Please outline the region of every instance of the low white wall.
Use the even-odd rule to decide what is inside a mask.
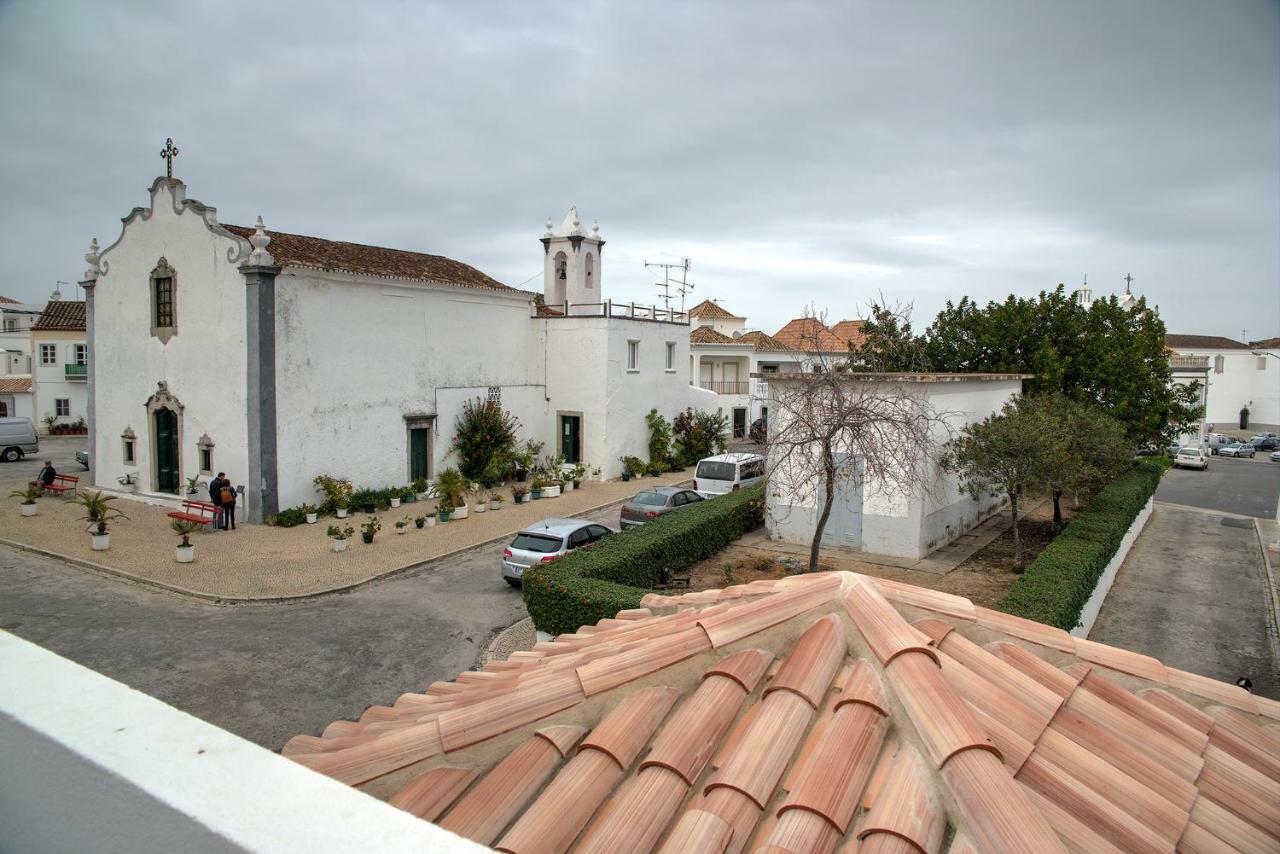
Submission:
[[[220,729],[11,634],[0,632],[0,847],[0,851],[92,851],[101,854],[151,852],[323,852],[384,851],[480,852],[488,850]]]
[[[1122,539],[1116,553],[1103,572],[1091,596],[1082,610],[1079,625],[1071,630],[1070,634],[1077,637],[1087,638],[1098,615],[1119,569],[1133,544],[1142,531],[1152,512],[1154,500],[1152,497],[1139,513]]]

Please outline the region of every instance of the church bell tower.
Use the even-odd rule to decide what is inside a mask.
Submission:
[[[544,298],[548,305],[604,303],[601,288],[601,255],[605,241],[600,237],[598,225],[593,225],[589,233],[583,226],[575,205],[569,211],[558,228],[553,229],[552,222],[548,219],[545,235],[541,238],[544,248]]]

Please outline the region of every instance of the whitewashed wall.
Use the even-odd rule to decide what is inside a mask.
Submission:
[[[33,362],[34,395],[33,408],[39,412],[38,421],[46,415],[52,415],[56,412],[55,400],[62,398],[69,400],[70,416],[56,418],[58,423],[69,424],[81,418],[88,419],[88,404],[87,381],[67,381],[64,366],[75,363],[75,343],[84,344],[87,338],[84,333],[45,331],[31,333],[31,348],[34,355]],[[50,344],[56,348],[57,361],[55,365],[40,365],[41,344]]]
[[[529,318],[528,296],[522,294],[377,280],[288,269],[277,279],[277,406],[280,506],[286,507],[315,500],[311,481],[319,472],[351,477],[359,486],[405,485],[409,475],[407,413],[436,413],[432,472],[457,462],[448,456],[454,422],[466,400],[485,395],[489,386],[502,387],[502,406],[520,419],[528,435],[548,440],[541,330]]]
[[[197,441],[205,433],[215,442],[214,465],[240,480],[247,476],[245,285],[236,266],[228,261],[228,251],[239,245],[234,238],[213,232],[195,208],[174,212],[185,191],[160,179],[153,186],[152,208],[128,216],[120,240],[101,254],[105,272],[99,277],[94,296],[95,339],[96,419],[95,472],[98,486],[117,488],[116,478],[127,471],[141,472],[141,491],[154,490],[146,400],[156,391],[158,380],[167,380],[171,392],[183,403],[181,473],[184,478],[198,473]],[[151,336],[150,273],[162,255],[176,272],[176,334],[166,344]],[[136,465],[124,466],[121,433],[128,426],[137,434]]]
[[[1215,430],[1234,429],[1238,426],[1240,409],[1248,404],[1250,411],[1250,425],[1267,425],[1272,428],[1280,422],[1280,360],[1271,356],[1256,356],[1248,350],[1178,350],[1185,355],[1209,355],[1208,390],[1205,422],[1215,425]],[[1215,373],[1216,358],[1222,356],[1224,373]]]

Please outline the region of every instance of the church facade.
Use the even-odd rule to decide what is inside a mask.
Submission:
[[[221,470],[246,487],[248,518],[257,521],[283,507],[316,501],[311,479],[322,473],[351,478],[358,486],[402,485],[449,465],[454,421],[469,399],[495,400],[521,421],[520,437],[546,442],[545,454],[562,454],[609,478],[621,472],[621,455],[645,456],[647,429],[642,415],[654,406],[669,416],[686,407],[705,408],[715,395],[690,387],[683,369],[689,354],[687,322],[676,316],[613,305],[601,296],[602,240],[597,229],[587,233],[575,210],[542,237],[546,275],[544,295],[507,287],[467,264],[439,256],[317,238],[217,222],[216,209],[187,197],[184,183],[163,176],[150,187],[150,202],[126,215],[120,239],[100,252],[95,241],[86,259],[92,481],[105,489],[131,478],[142,495],[179,497],[190,478],[205,480]]]

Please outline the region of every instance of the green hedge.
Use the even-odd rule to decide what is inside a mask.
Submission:
[[[1036,558],[997,605],[999,610],[1070,631],[1078,625],[1082,610],[1092,594],[1102,573],[1115,554],[1127,530],[1155,491],[1168,464],[1167,460],[1149,459],[1137,463],[1133,469],[1101,490],[1094,498]]]
[[[523,577],[524,602],[538,629],[553,634],[569,633],[630,608],[639,607],[640,599],[659,582],[663,568],[673,574],[714,555],[742,535],[763,524],[764,500],[763,485],[724,495],[659,518],[639,527],[608,537],[592,547],[568,555],[549,564],[531,567]]]

